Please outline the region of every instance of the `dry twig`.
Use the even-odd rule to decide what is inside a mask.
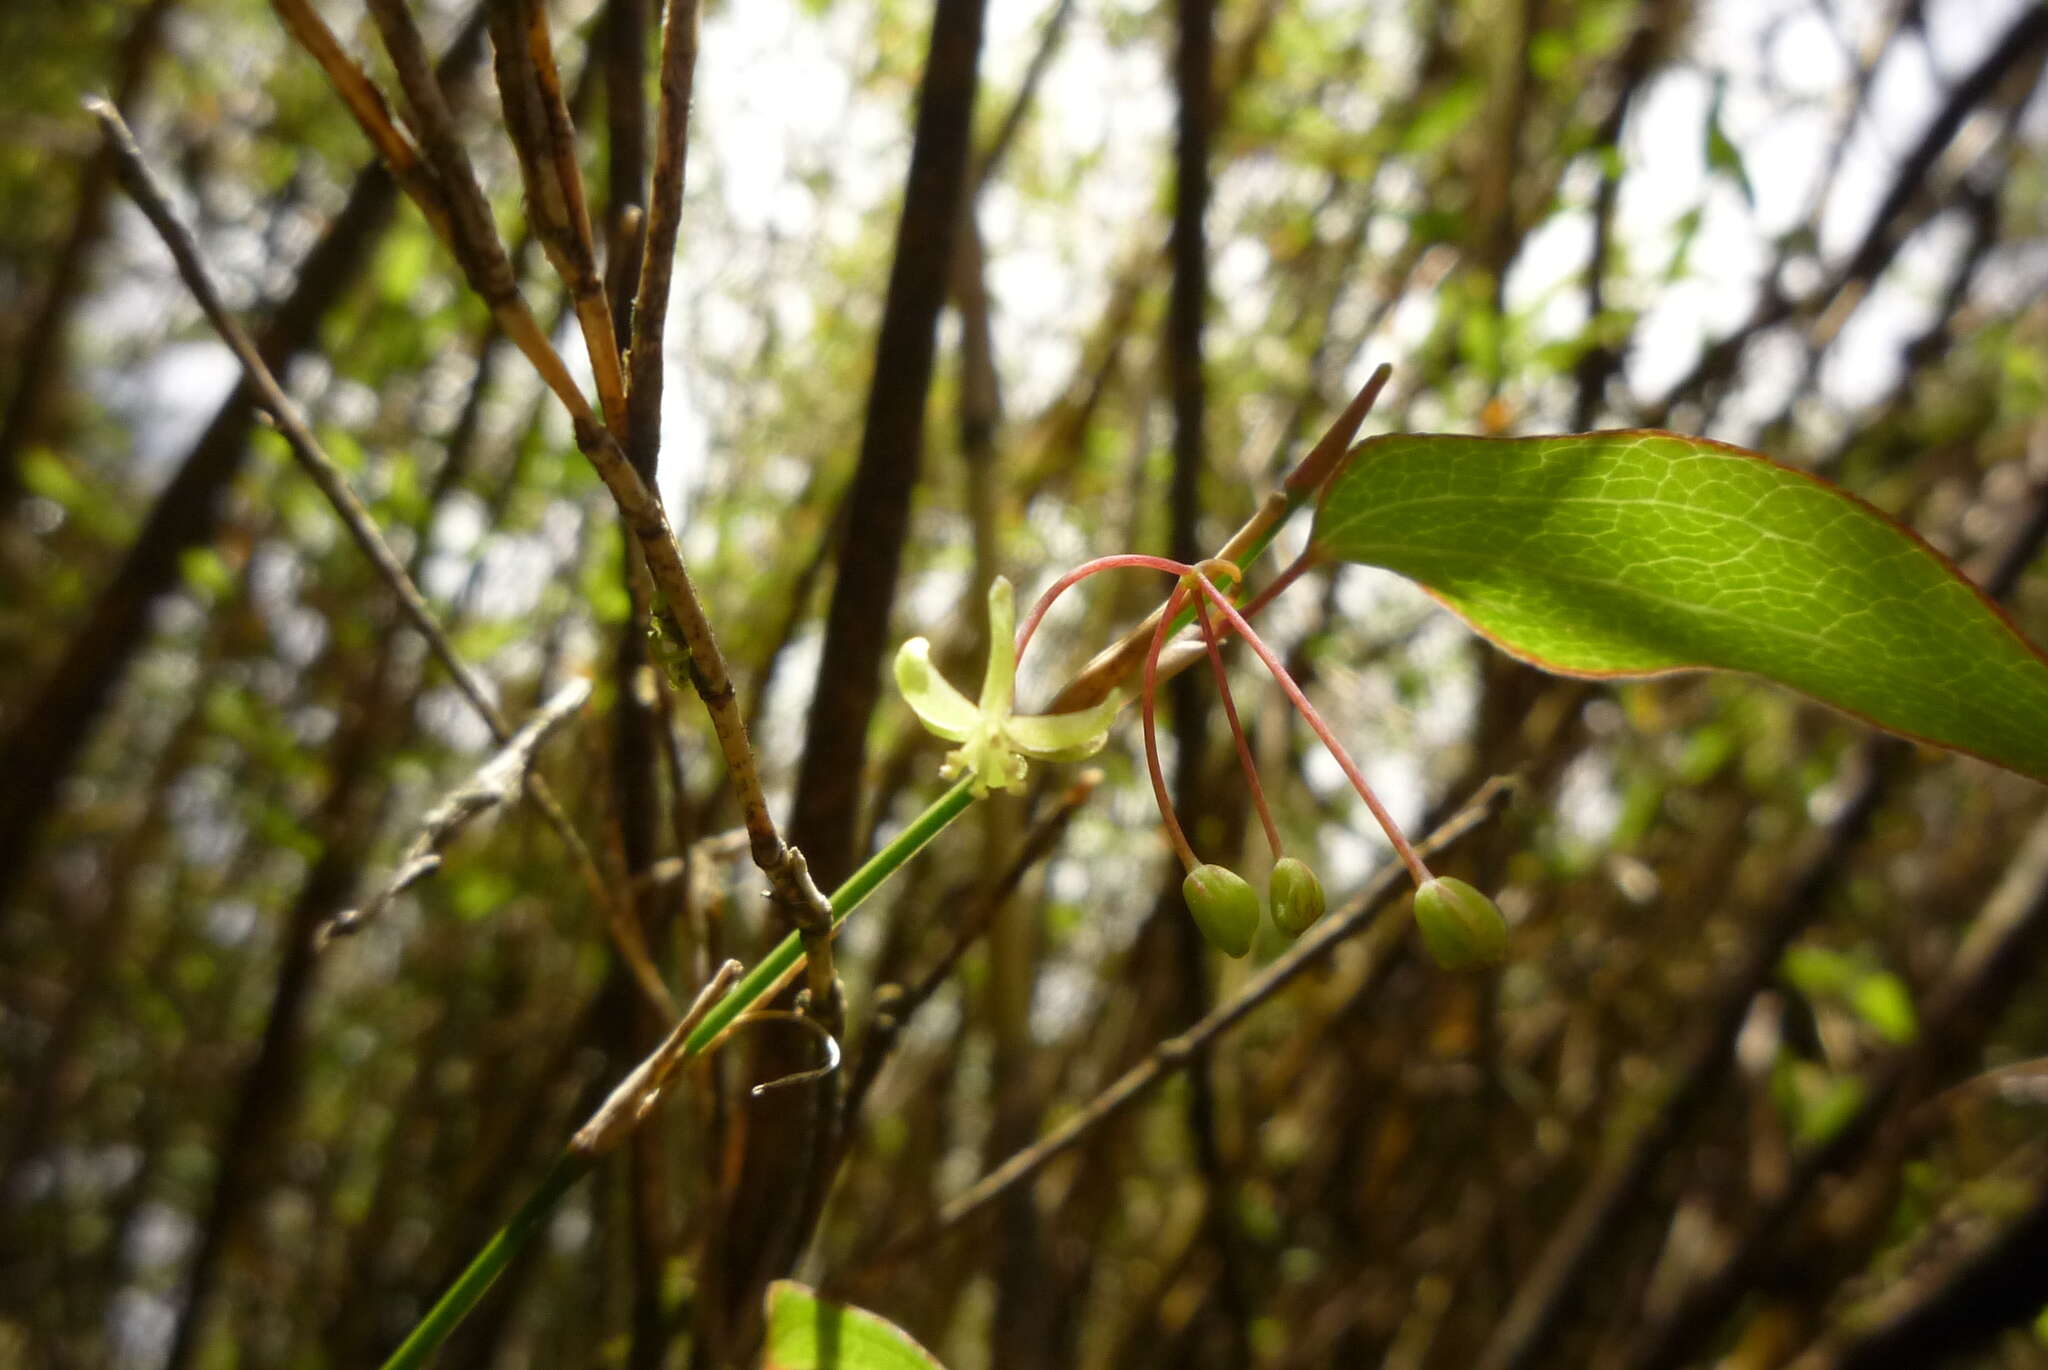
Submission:
[[[632,466],[613,434],[602,424],[520,294],[475,173],[425,59],[425,47],[401,0],[373,0],[372,8],[408,99],[410,119],[419,131],[422,154],[434,174],[400,178],[508,336],[530,360],[571,416],[578,445],[611,493],[664,601],[661,616],[687,649],[693,686],[708,712],[738,797],[755,861],[769,880],[777,902],[789,910],[824,907],[773,821],[727,667],[659,497]],[[272,0],[296,36],[326,34],[326,43],[339,48],[305,0]],[[351,104],[374,144],[384,151],[393,139],[375,124],[375,110]]]
[[[321,942],[354,933],[380,914],[393,898],[441,868],[443,849],[477,817],[516,799],[524,786],[540,744],[562,723],[575,714],[588,699],[591,688],[588,678],[576,677],[542,705],[485,763],[451,790],[422,817],[419,830],[398,866],[365,904],[336,914],[320,931]]]
[[[266,365],[249,336],[226,307],[189,232],[177,218],[118,111],[104,101],[90,98],[85,104],[99,121],[116,158],[122,182],[166,243],[189,290],[241,364],[263,407],[270,413],[300,463],[335,510],[358,546],[396,596],[402,609],[498,742],[509,742],[513,732],[481,678],[461,659],[421,594],[330,457],[325,453],[304,417]],[[616,939],[622,937],[622,924],[594,857],[540,775],[527,774],[526,790],[565,846],[596,907],[604,912]],[[620,939],[620,949],[645,989],[661,982],[636,931]],[[666,1003],[665,990],[654,1002]]]

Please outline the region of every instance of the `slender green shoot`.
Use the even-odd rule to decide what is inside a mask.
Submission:
[[[566,1192],[593,1166],[595,1157],[566,1147],[533,1193],[483,1248],[384,1364],[383,1370],[408,1370],[423,1365],[467,1315],[523,1247],[542,1226]],[[971,775],[952,786],[830,896],[834,927],[974,802]],[[701,1055],[746,1012],[759,1006],[803,960],[801,938],[793,932],[747,974],[740,984],[706,1015],[685,1042],[684,1058]]]

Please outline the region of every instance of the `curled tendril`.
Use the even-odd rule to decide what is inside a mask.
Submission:
[[[787,1010],[761,1010],[748,1013],[735,1020],[733,1028],[762,1023],[790,1023],[801,1027],[814,1034],[823,1043],[826,1059],[822,1065],[757,1084],[750,1091],[752,1097],[759,1098],[772,1092],[825,1079],[838,1070],[842,1057],[841,1048],[836,1038],[822,1025],[804,1014]]]

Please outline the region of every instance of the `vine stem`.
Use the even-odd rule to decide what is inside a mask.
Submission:
[[[596,1154],[572,1145],[560,1153],[536,1190],[483,1248],[384,1364],[383,1370],[413,1370],[433,1355],[541,1226],[564,1195],[595,1164]],[[1413,873],[1425,869],[1341,748],[1285,671],[1201,569],[1163,558],[1131,554],[1094,560],[1062,577],[1034,606],[1016,640],[1016,655],[1020,660],[1041,619],[1057,596],[1088,575],[1120,567],[1144,567],[1191,579],[1223,609],[1227,628],[1243,633],[1348,773]],[[1233,574],[1264,551],[1278,526],[1313,494],[1336,466],[1389,373],[1382,366],[1327,435],[1223,550]],[[950,788],[829,897],[830,930],[974,802],[971,775]],[[689,1030],[677,1058],[681,1061],[706,1054],[753,1009],[785,987],[805,964],[803,933],[791,933]],[[1114,690],[1151,638],[1162,639],[1189,587],[1183,581],[1157,619],[1134,628],[1124,642],[1097,657],[1055,702],[1055,711],[1084,707]],[[626,463],[583,405],[569,404],[588,454],[607,479]],[[635,516],[658,581],[663,568],[648,534],[667,530],[657,503],[652,512],[622,497],[621,509]],[[1310,567],[1314,556],[1306,552],[1245,609],[1254,614]],[[748,827],[757,859],[772,878],[785,873],[786,861],[763,861],[765,845],[750,807]],[[753,772],[743,728],[738,735],[745,766],[731,766],[744,792]],[[690,618],[681,624],[694,664],[703,668]],[[708,705],[720,694],[729,705],[731,688],[706,690],[699,684]],[[679,611],[696,607],[693,594],[670,606]],[[722,660],[714,657],[719,682],[723,682]],[[286,9],[304,0],[274,0]],[[565,400],[582,401],[572,386]],[[427,196],[422,207],[437,208]]]
[[[1143,687],[1140,698],[1142,726],[1147,766],[1156,801],[1169,839],[1187,871],[1192,875],[1200,863],[1179,823],[1164,778],[1157,750],[1155,711],[1159,652],[1165,638],[1169,621],[1190,592],[1184,583],[1175,587],[1158,619],[1143,666]]]
[[[596,1153],[570,1145],[559,1154],[538,1187],[491,1239],[386,1361],[382,1370],[411,1370],[424,1364],[540,1228],[565,1194],[595,1163]],[[829,898],[834,929],[879,886],[975,802],[970,776],[946,791],[841,885]],[[704,1055],[750,1010],[769,999],[801,969],[805,958],[801,934],[792,932],[701,1018],[682,1043],[681,1060]]]
[[[443,1296],[416,1325],[384,1365],[384,1370],[422,1366],[480,1299],[526,1242],[539,1230],[563,1195],[595,1164],[595,1156],[567,1148],[557,1156],[543,1180],[510,1220],[491,1238]]]
[[[1302,717],[1339,764],[1387,836],[1418,887],[1432,878],[1426,865],[1371,788],[1359,767],[1280,661],[1228,599],[1199,569],[1193,575],[1200,589],[1237,630],[1260,657]]]
[[[1213,678],[1219,692],[1223,708],[1252,801],[1263,826],[1273,858],[1277,861],[1284,856],[1283,843],[1268,804],[1234,700],[1222,659],[1219,639],[1204,599],[1198,596],[1195,601],[1196,612]]]

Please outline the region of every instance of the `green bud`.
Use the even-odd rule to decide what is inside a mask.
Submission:
[[[1183,883],[1184,898],[1206,940],[1229,956],[1236,958],[1245,956],[1249,950],[1260,919],[1260,904],[1257,894],[1245,880],[1229,869],[1215,864],[1203,864],[1188,874]]]
[[[1442,969],[1454,971],[1483,968],[1503,960],[1509,935],[1505,919],[1495,903],[1471,885],[1458,879],[1441,877],[1428,880],[1417,888],[1413,910],[1426,947]]]
[[[1283,857],[1275,864],[1270,878],[1269,895],[1273,921],[1280,931],[1291,939],[1300,936],[1321,917],[1326,907],[1324,891],[1316,875],[1306,863],[1295,857]]]

